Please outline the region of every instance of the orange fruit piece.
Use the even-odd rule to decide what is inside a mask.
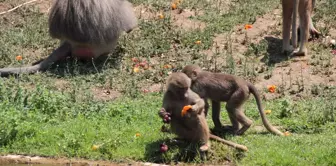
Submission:
[[[171,65],[167,64],[168,65],[164,65],[163,68],[167,69],[171,69],[173,67]]]
[[[199,40],[194,43],[199,45],[200,43],[201,45],[201,41]]]
[[[133,71],[134,73],[138,73],[140,71],[139,67],[134,67]]]
[[[245,27],[246,31],[247,30],[252,28],[252,25],[250,24],[246,24]]]
[[[96,150],[101,146],[97,145],[94,145],[90,148],[94,151]]]
[[[183,117],[192,107],[191,105],[186,105],[188,106],[184,106],[181,112],[181,116]]]
[[[272,111],[270,110],[265,110],[265,114],[271,114]]]
[[[290,136],[292,134],[288,131],[286,131],[285,133],[284,131],[284,136]]]
[[[276,92],[276,88],[278,88],[274,85],[269,85],[268,87],[268,91],[271,93],[275,93]]]
[[[18,55],[20,56],[16,56],[16,60],[19,61],[20,61],[22,60],[22,56]]]
[[[172,3],[171,6],[172,11],[173,10],[177,9],[177,7],[176,3]]]

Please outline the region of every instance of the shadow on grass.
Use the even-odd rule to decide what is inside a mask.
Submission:
[[[289,60],[289,56],[284,55],[281,51],[282,49],[282,41],[281,39],[270,36],[266,36],[264,39],[267,41],[268,45],[267,52],[269,54],[262,59],[260,60],[269,66],[273,66],[274,64],[279,63],[283,61]]]
[[[246,156],[246,153],[243,152],[230,147],[217,141],[212,140],[210,150],[205,154],[201,154],[199,151],[199,145],[195,144],[192,144],[184,142],[176,142],[175,139],[170,139],[161,139],[146,145],[145,154],[145,158],[144,156],[145,161],[156,163],[174,164],[181,163],[190,163],[194,164],[196,163],[209,164],[232,165],[236,161],[240,160]],[[214,130],[210,132],[224,139],[230,134],[224,130],[219,132]],[[163,143],[168,146],[168,151],[164,153],[160,152],[160,145]]]
[[[117,47],[113,52],[106,55],[101,56],[91,61],[85,61],[77,60],[77,59],[70,56],[69,56],[64,60],[61,62],[52,65],[48,70],[48,72],[49,72],[60,77],[63,77],[67,75],[86,75],[104,72],[104,70],[113,68],[117,68],[121,64],[122,58],[124,54],[124,49],[118,46]]]
[[[174,139],[170,139],[166,138],[168,139],[161,139],[151,143],[146,146],[145,159],[147,161],[157,163],[166,163],[166,164],[182,162],[184,163],[193,162],[201,162],[200,154],[198,150],[199,146],[192,144],[179,142],[175,142]],[[164,153],[160,151],[160,146],[163,142],[164,143],[168,146],[168,151]]]

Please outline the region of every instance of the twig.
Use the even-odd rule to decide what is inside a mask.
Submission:
[[[38,0],[33,0],[26,2],[15,7],[9,10],[2,12],[0,12],[0,15],[2,15],[10,12],[15,10],[20,7],[27,4],[32,3],[36,1],[40,1]]]

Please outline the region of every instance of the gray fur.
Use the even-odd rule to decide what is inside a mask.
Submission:
[[[34,73],[47,70],[50,65],[58,61],[69,54],[71,50],[71,44],[67,41],[75,42],[81,44],[86,44],[98,46],[100,45],[111,44],[111,49],[113,49],[122,31],[129,32],[137,26],[137,19],[132,8],[132,4],[125,0],[55,0],[49,16],[49,32],[52,37],[60,39],[62,43],[53,53],[40,63],[33,66],[14,68],[6,68],[0,69],[0,76],[3,77],[15,74],[26,73]]]
[[[128,32],[137,26],[137,19],[133,10],[132,4],[125,0],[55,0],[49,16],[49,33],[54,38],[70,40],[74,42],[89,44],[106,44],[117,40],[121,32],[124,31]]]

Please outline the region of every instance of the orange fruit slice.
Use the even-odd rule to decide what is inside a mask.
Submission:
[[[171,4],[171,9],[173,10],[177,9],[177,5],[174,3]]]
[[[193,107],[190,105],[186,105],[188,106],[184,106],[181,112],[181,116],[183,117],[187,112],[188,111]]]
[[[288,131],[286,131],[285,133],[284,131],[284,136],[290,136],[292,134]]]

